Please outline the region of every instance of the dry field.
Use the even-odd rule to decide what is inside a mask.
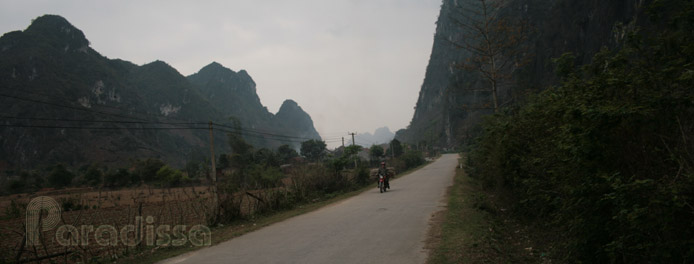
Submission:
[[[156,248],[157,239],[163,238],[157,228],[161,226],[168,226],[168,232],[163,232],[170,236],[170,242],[182,237],[174,235],[174,230],[177,225],[186,226],[181,230],[184,235],[191,235],[187,232],[195,225],[206,225],[211,211],[212,197],[210,189],[204,185],[195,187],[165,188],[150,188],[146,187],[118,190],[96,190],[89,188],[77,188],[54,191],[46,191],[29,194],[22,194],[0,197],[0,263],[11,262],[34,262],[38,260],[67,263],[84,262],[100,259],[116,259],[135,250],[141,250],[143,246],[149,249],[148,243]],[[40,233],[41,246],[27,245],[25,237],[26,231],[26,206],[34,197],[47,196],[55,199],[61,207],[61,216],[57,227]],[[235,194],[235,199],[240,204],[241,214],[251,214],[258,206],[258,198],[264,195],[263,191],[251,191]],[[76,245],[64,246],[56,240],[56,228],[65,225],[74,226],[81,236]],[[116,245],[101,245],[96,239],[94,230],[103,225],[109,225],[119,232]],[[128,240],[136,236],[135,231],[143,238],[137,247],[125,246],[120,231],[129,225],[134,226],[132,232],[125,232]],[[181,240],[185,246],[192,246],[190,241]],[[70,239],[70,233],[65,233],[61,238]],[[107,232],[106,240],[111,239]],[[136,221],[141,216],[141,221]]]

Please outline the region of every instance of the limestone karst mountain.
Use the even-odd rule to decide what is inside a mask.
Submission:
[[[298,107],[288,114],[281,111],[277,116],[271,113],[260,103],[253,80],[245,71],[234,72],[215,62],[186,78],[165,62],[157,61],[140,66],[123,60],[106,58],[90,47],[85,34],[62,17],[55,15],[45,15],[35,19],[26,30],[6,33],[0,39],[0,161],[1,167],[27,168],[60,162],[75,166],[86,163],[122,164],[136,158],[160,158],[175,165],[180,165],[194,156],[203,157],[209,154],[209,135],[207,122],[211,121],[231,127],[236,127],[234,120],[240,121],[241,133],[248,141],[259,147],[274,147],[284,144],[296,144],[304,138],[319,138],[309,116]],[[224,130],[218,129],[214,133],[218,154],[229,150]],[[297,118],[304,122],[289,122]],[[281,138],[273,135],[288,135]]]

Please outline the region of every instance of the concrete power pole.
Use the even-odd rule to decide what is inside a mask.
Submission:
[[[357,134],[353,132],[351,133],[348,132],[348,134],[352,136],[352,146],[355,146],[355,134]],[[354,164],[354,168],[358,167],[357,166],[357,159],[358,153],[355,154]]]
[[[344,141],[344,137],[342,137],[342,145],[343,149],[345,146]]]
[[[213,201],[213,218],[215,222],[217,221],[218,209],[218,198],[217,185],[216,170],[214,146],[213,124],[210,120],[209,125],[210,142],[211,156],[211,167],[212,173],[211,177],[212,181]]]

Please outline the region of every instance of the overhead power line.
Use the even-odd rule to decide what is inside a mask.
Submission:
[[[242,136],[246,136],[255,138],[264,139],[268,139],[282,142],[286,142],[301,143],[307,141],[305,140],[286,138],[278,138],[268,137],[260,135],[249,134],[231,130],[220,128],[216,128],[216,130],[238,135]]]
[[[63,129],[77,129],[100,130],[121,130],[125,129],[144,130],[193,130],[208,129],[205,127],[105,127],[83,126],[75,126],[37,125],[13,124],[0,124],[0,127],[7,127],[30,128],[40,128]]]
[[[201,122],[172,122],[150,121],[130,121],[108,120],[75,119],[63,118],[46,118],[24,117],[10,116],[4,115],[0,115],[0,118],[11,119],[24,120],[47,121],[72,122],[106,123],[121,124],[140,124],[173,125],[206,125],[209,123]],[[309,140],[315,138],[300,137],[285,135],[261,132],[248,129],[241,128],[238,130],[242,131],[270,136],[281,137],[291,139],[304,139]],[[231,128],[235,129],[234,127],[213,122],[214,125],[222,127]]]
[[[0,118],[13,119],[25,120],[48,121],[78,122],[106,123],[136,124],[153,124],[176,125],[205,125],[208,123],[200,122],[171,122],[149,121],[130,121],[108,120],[102,120],[80,119],[56,118],[46,118],[24,117],[10,116],[4,115],[0,115]]]
[[[160,115],[146,112],[142,112],[131,109],[125,110],[121,108],[113,106],[111,106],[103,104],[95,104],[91,106],[93,107],[104,108],[112,109],[118,111],[127,112],[130,114],[134,113],[143,116],[148,116],[150,117],[159,119],[160,118],[171,120],[188,122],[190,120],[184,120],[184,119]],[[32,95],[47,97],[51,97],[48,95],[44,94],[35,92],[20,90],[15,90],[13,91]]]
[[[90,112],[104,115],[108,115],[117,117],[133,119],[143,121],[148,121],[145,119],[137,118],[129,116],[111,113],[94,110],[72,106],[59,104],[55,103],[38,100],[27,98],[20,97],[6,94],[0,93],[0,96],[3,97],[10,98],[18,100],[30,102],[43,104],[58,107],[76,110],[81,111]]]
[[[253,130],[241,128],[237,128],[232,126],[221,124],[213,122],[213,125],[226,128],[233,129],[237,129],[243,131],[265,135],[270,136],[282,137],[292,139],[301,139],[308,140],[317,139],[315,138],[303,137],[287,135],[278,134],[263,132],[257,130]]]
[[[84,126],[69,126],[47,125],[14,124],[0,124],[0,127],[27,128],[61,129],[100,130],[122,130],[126,129],[139,130],[206,130],[210,128],[206,127],[106,127]],[[276,138],[250,134],[244,133],[238,131],[234,131],[226,129],[215,129],[217,130],[228,133],[255,138],[285,142],[299,143],[304,142],[300,140],[281,138]]]
[[[139,121],[109,120],[101,120],[81,119],[59,118],[23,117],[14,116],[0,115],[0,118],[24,120],[47,121],[70,122],[100,123],[121,124],[163,125],[179,126],[176,129],[180,130],[193,129],[202,129],[199,127],[185,127],[193,125],[207,125],[209,122],[173,122],[153,121],[141,118],[125,115],[99,111],[94,109],[84,108],[28,98],[0,93],[0,97],[4,97],[24,101],[86,112],[136,120]],[[227,130],[225,131],[252,137],[260,137],[274,140],[296,142],[296,140],[310,140],[316,138],[303,137],[271,133],[244,128],[240,128],[215,122],[212,123],[214,125],[240,131],[245,133],[239,133],[235,131]],[[69,125],[71,126],[41,125],[11,124],[6,124],[1,127],[45,128],[78,129],[98,129],[102,130],[107,129],[146,129],[159,130],[174,129],[170,127],[92,127]],[[328,138],[323,141],[338,140],[338,138],[332,139]],[[173,118],[162,116],[155,116],[168,119],[173,119]],[[111,107],[115,109],[119,108]]]

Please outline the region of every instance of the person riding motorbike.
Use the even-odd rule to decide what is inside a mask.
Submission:
[[[381,162],[381,166],[379,168],[378,173],[379,177],[382,176],[384,177],[384,183],[386,188],[389,189],[390,189],[389,184],[389,175],[386,167],[386,163],[385,162]]]

